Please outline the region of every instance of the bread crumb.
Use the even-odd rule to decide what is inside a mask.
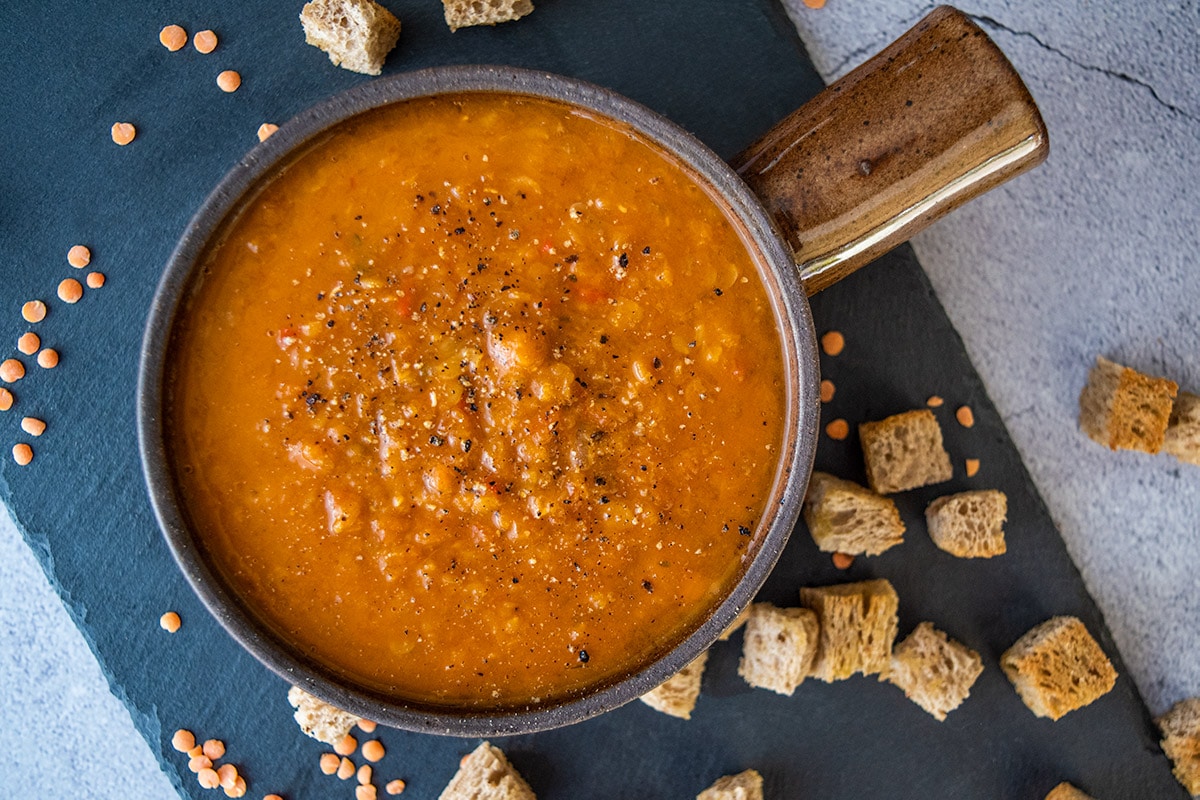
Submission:
[[[1001,666],[1025,704],[1038,716],[1057,720],[1067,713],[1087,705],[1109,692],[1115,684],[1118,675],[1107,657],[1079,619],[1071,616],[1059,616],[1046,621],[1030,630],[1001,656]]]
[[[706,650],[676,674],[651,691],[641,696],[643,702],[658,711],[682,719],[690,719],[700,692],[703,673],[709,654]]]
[[[516,20],[533,12],[534,8],[531,0],[442,0],[445,20],[452,32],[464,27],[496,24]]]
[[[937,630],[930,622],[921,622],[909,636],[894,648],[889,668],[880,678],[902,689],[907,697],[939,721],[944,721],[948,713],[959,707],[969,695],[969,691],[984,669],[979,654]]]
[[[312,0],[303,7],[300,15],[306,42],[326,52],[333,64],[354,72],[371,75],[379,75],[388,53],[396,46],[401,30],[401,23],[390,11],[372,0]]]
[[[1098,356],[1080,397],[1080,428],[1089,438],[1113,450],[1127,449],[1157,454],[1162,448],[1178,386],[1173,381],[1149,376]]]
[[[359,721],[359,717],[335,707],[313,696],[297,686],[292,686],[288,693],[288,701],[296,710],[294,718],[306,735],[333,747],[342,740]]]
[[[1175,777],[1193,797],[1200,795],[1200,697],[1193,697],[1179,702],[1156,722],[1163,734],[1162,748],[1173,763]]]
[[[764,800],[762,775],[753,769],[748,769],[740,773],[733,775],[721,777],[697,796],[696,800]]]

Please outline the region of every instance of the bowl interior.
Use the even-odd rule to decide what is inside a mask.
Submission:
[[[183,235],[167,267],[154,300],[144,339],[139,384],[139,436],[146,480],[159,523],[181,569],[206,606],[239,642],[280,676],[340,708],[396,727],[454,735],[502,735],[550,728],[582,720],[641,696],[701,654],[748,604],[773,567],[797,519],[815,448],[817,424],[817,356],[809,309],[791,259],[755,197],[725,163],[687,133],[655,113],[600,87],[548,74],[500,67],[451,67],[424,71],[372,82],[328,100],[295,118],[238,163],[209,196]],[[763,518],[758,552],[726,597],[700,625],[659,657],[577,695],[544,703],[492,709],[458,708],[399,699],[359,685],[293,646],[241,600],[207,558],[181,501],[166,440],[167,394],[164,384],[173,331],[206,256],[247,201],[286,166],[344,122],[372,109],[421,97],[463,92],[499,92],[537,96],[582,107],[629,127],[670,153],[725,210],[753,257],[777,323],[786,379],[785,438]]]

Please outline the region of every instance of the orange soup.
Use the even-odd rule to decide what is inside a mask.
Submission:
[[[209,255],[177,323],[167,380],[170,454],[187,514],[212,563],[247,607],[299,650],[371,689],[427,703],[491,709],[565,698],[622,677],[694,630],[742,573],[755,552],[783,438],[783,367],[772,307],[737,228],[688,171],[634,131],[556,102],[506,94],[471,93],[405,102],[354,118],[289,164],[248,202]]]

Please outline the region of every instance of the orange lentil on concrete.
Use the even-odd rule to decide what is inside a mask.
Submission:
[[[338,755],[345,756],[352,754],[357,749],[358,743],[356,739],[349,734],[347,734],[334,745],[334,750]]]
[[[241,76],[237,71],[231,70],[224,70],[217,77],[217,83],[220,89],[228,94],[234,92],[241,86]]]
[[[406,789],[406,782],[398,778],[387,783],[385,787],[386,792],[390,795],[399,795]]]
[[[811,9],[820,9],[824,7],[826,0],[804,0],[804,5]]]
[[[844,570],[849,569],[852,565],[855,557],[852,555],[840,552],[835,552],[832,556],[832,561],[835,567],[840,570]]]
[[[136,128],[133,124],[126,122],[118,122],[113,124],[110,132],[113,142],[120,146],[125,146],[132,142],[135,138],[137,133]]]
[[[358,768],[356,775],[358,783],[361,785],[365,785],[371,783],[373,772],[373,768],[368,764],[364,764]]]
[[[21,428],[28,434],[36,437],[42,435],[46,429],[46,423],[39,419],[31,417],[24,417],[21,422]]]
[[[966,428],[971,428],[975,423],[973,412],[970,407],[965,405],[956,410],[956,418],[960,425]]]
[[[835,395],[836,388],[832,381],[826,380],[822,380],[820,383],[820,401],[826,403],[832,401]]]
[[[159,621],[160,627],[170,633],[175,633],[181,628],[181,619],[178,613],[170,611],[165,613],[161,616]],[[203,757],[214,758],[206,752],[205,748],[201,748],[201,753],[203,753]],[[185,749],[192,750],[194,746],[194,738],[193,745]]]
[[[162,45],[171,52],[175,52],[181,49],[186,45],[188,38],[186,31],[180,25],[168,25],[161,30],[159,36],[159,40]]]
[[[39,366],[45,369],[52,369],[58,365],[60,357],[57,351],[52,348],[45,348],[39,352],[36,359]]]
[[[943,398],[937,395],[932,395],[927,399],[926,404],[928,407],[933,408],[941,407],[944,403]]]
[[[0,363],[0,380],[9,383],[14,383],[25,377],[25,367],[19,360],[9,358]]]
[[[57,291],[58,297],[65,302],[69,304],[73,304],[79,301],[83,295],[83,288],[79,281],[73,278],[67,278],[60,282]]]
[[[848,436],[849,430],[848,423],[843,419],[838,419],[831,421],[825,428],[826,433],[830,438],[838,441],[843,440]]]
[[[366,742],[362,746],[362,753],[363,757],[372,762],[377,762],[383,758],[385,754],[385,750],[381,742],[377,740],[371,740]]]
[[[189,752],[195,745],[195,739],[194,735],[191,731],[184,729],[178,729],[172,737],[172,745],[174,749],[180,752]]]
[[[12,406],[15,400],[15,398],[9,390],[0,387],[0,411],[8,411]]]
[[[325,753],[320,756],[319,764],[321,772],[326,775],[334,775],[338,770],[340,759],[336,754],[330,753]]]
[[[967,458],[965,462],[966,473],[967,477],[974,477],[979,471],[981,464],[980,460],[975,458]]]
[[[203,54],[208,54],[214,51],[218,43],[218,39],[215,33],[211,30],[204,30],[195,34],[193,38],[193,44],[196,50]]]
[[[22,316],[27,322],[34,323],[39,322],[45,318],[47,311],[46,305],[41,300],[33,300],[25,303],[22,307]]]
[[[214,739],[204,741],[203,748],[204,755],[215,761],[223,757],[226,751],[225,745],[222,741]]]
[[[264,141],[278,130],[278,125],[271,123],[262,123],[257,130],[257,136],[260,142]]]
[[[336,774],[342,780],[347,780],[357,772],[354,765],[350,759],[343,757],[340,761]]]
[[[844,348],[845,341],[843,335],[837,331],[829,331],[821,337],[821,345],[824,352],[830,356],[836,356],[840,354]]]
[[[68,263],[73,267],[77,268],[82,268],[86,266],[90,263],[91,255],[89,248],[83,245],[74,245],[69,250],[67,256]]]
[[[196,774],[199,783],[203,788],[210,789],[219,787],[219,778],[216,771],[210,767],[201,768]]]
[[[92,271],[86,277],[86,283],[89,288],[96,289],[103,287],[105,283],[105,276],[102,272]]]
[[[26,355],[31,355],[37,352],[40,347],[40,337],[36,334],[32,332],[27,332],[18,338],[17,347],[20,352]]]
[[[18,443],[12,447],[12,455],[14,460],[18,465],[23,466],[27,465],[33,460],[33,450],[27,443]]]
[[[376,800],[377,796],[377,790],[375,786],[368,784],[356,787],[355,796],[357,800]]]

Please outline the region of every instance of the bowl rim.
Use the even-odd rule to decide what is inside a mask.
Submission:
[[[137,393],[137,427],[143,475],[158,524],[180,570],[208,610],[237,642],[276,674],[322,700],[364,718],[408,730],[458,736],[501,736],[549,729],[585,720],[635,699],[668,679],[707,649],[751,601],[775,565],[797,521],[816,449],[819,415],[817,346],[810,309],[792,256],[757,197],[726,163],[687,131],[665,117],[607,88],[553,73],[503,66],[470,65],[431,68],[378,79],[332,96],[300,113],[238,161],[224,176],[195,213],[170,256],[152,300],[141,346]],[[286,644],[250,612],[203,555],[184,516],[165,442],[166,363],[176,319],[196,270],[240,203],[268,181],[275,169],[335,127],[360,114],[415,98],[466,92],[498,92],[538,97],[577,106],[632,128],[688,169],[742,229],[773,307],[784,358],[787,415],[775,478],[763,516],[772,520],[747,568],[706,620],[658,658],[587,690],[540,705],[475,710],[403,700],[354,683]]]

